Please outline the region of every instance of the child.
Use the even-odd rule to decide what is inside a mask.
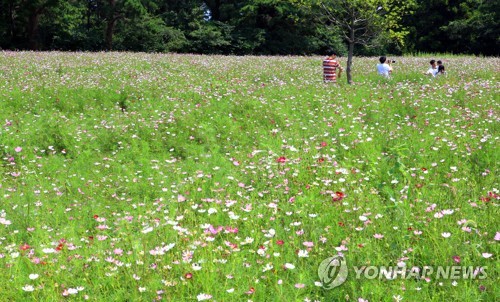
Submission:
[[[440,75],[445,74],[445,69],[444,65],[443,65],[441,60],[439,60],[437,61],[438,69],[438,73],[436,74]]]

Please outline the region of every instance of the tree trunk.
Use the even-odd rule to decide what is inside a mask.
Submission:
[[[43,8],[38,8],[40,9],[36,9],[30,14],[28,22],[27,34],[28,42],[28,46],[30,50],[38,50],[37,36],[39,21],[40,17],[43,11]]]
[[[117,21],[113,18],[109,20],[108,19],[106,30],[105,40],[105,44],[106,50],[111,51],[112,49],[112,44],[114,29],[116,22]]]
[[[105,44],[106,50],[111,51],[112,49],[112,43],[115,25],[117,20],[115,17],[115,12],[116,0],[110,0],[108,1],[110,8],[109,6],[109,11],[108,13],[106,30],[105,37]]]
[[[210,11],[211,19],[215,21],[222,21],[221,18],[220,11],[221,5],[221,1],[219,0],[213,0],[211,1],[205,1],[205,3],[209,9]]]
[[[92,8],[92,4],[89,0],[88,2],[87,9],[87,22],[86,26],[87,30],[90,30],[91,26],[91,20]]]
[[[350,35],[348,52],[347,69],[346,67],[347,82],[348,84],[352,84],[352,79],[351,70],[353,57],[354,45],[354,30],[352,27],[350,30]]]
[[[15,17],[14,19],[15,14],[14,5],[12,2],[9,2],[9,32],[11,44],[15,42],[17,34],[16,35]]]

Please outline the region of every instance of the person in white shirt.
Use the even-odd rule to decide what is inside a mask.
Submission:
[[[379,58],[380,63],[378,64],[377,65],[377,70],[378,74],[383,76],[387,78],[389,78],[392,73],[392,68],[390,65],[390,61],[388,65],[386,62],[387,60],[385,56],[383,56]]]
[[[438,74],[438,70],[439,71],[435,60],[431,60],[430,63],[431,67],[423,74],[429,75],[433,75],[431,76],[434,77]]]

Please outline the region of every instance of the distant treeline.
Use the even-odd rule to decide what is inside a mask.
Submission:
[[[325,20],[318,1],[293,0],[123,0],[0,0],[0,48],[14,50],[41,50],[98,51],[104,50],[217,54],[295,55],[322,54],[327,48],[334,47],[341,55],[347,52],[342,31],[335,28]],[[394,41],[387,32],[382,31],[372,38],[371,42],[356,49],[357,55],[376,55],[382,53],[391,53],[395,54],[425,52],[437,52],[494,55],[498,56],[500,52],[500,32],[498,22],[500,15],[500,0],[379,0],[389,3],[388,7],[397,8],[399,4],[411,8],[397,18],[391,18],[391,10],[387,10],[388,22],[398,19],[399,25],[392,27],[401,31],[402,40]],[[328,6],[344,0],[328,0]]]

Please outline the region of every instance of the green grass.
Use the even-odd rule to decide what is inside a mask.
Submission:
[[[394,301],[402,297],[404,301],[494,301],[498,295],[498,183],[499,59],[456,56],[432,56],[445,62],[447,76],[432,79],[423,75],[431,55],[397,57],[392,80],[380,79],[375,72],[376,58],[354,58],[353,85],[346,85],[344,74],[337,85],[322,84],[321,57],[237,57],[161,54],[0,52],[0,269],[0,301],[153,301],[198,301],[205,292],[214,301],[362,301]],[[400,265],[408,267],[441,266],[486,267],[486,279],[397,278],[393,280],[356,278],[354,267]],[[317,285],[320,262],[341,252],[350,268],[347,282],[328,291]],[[346,194],[342,200],[335,202],[336,192]]]

